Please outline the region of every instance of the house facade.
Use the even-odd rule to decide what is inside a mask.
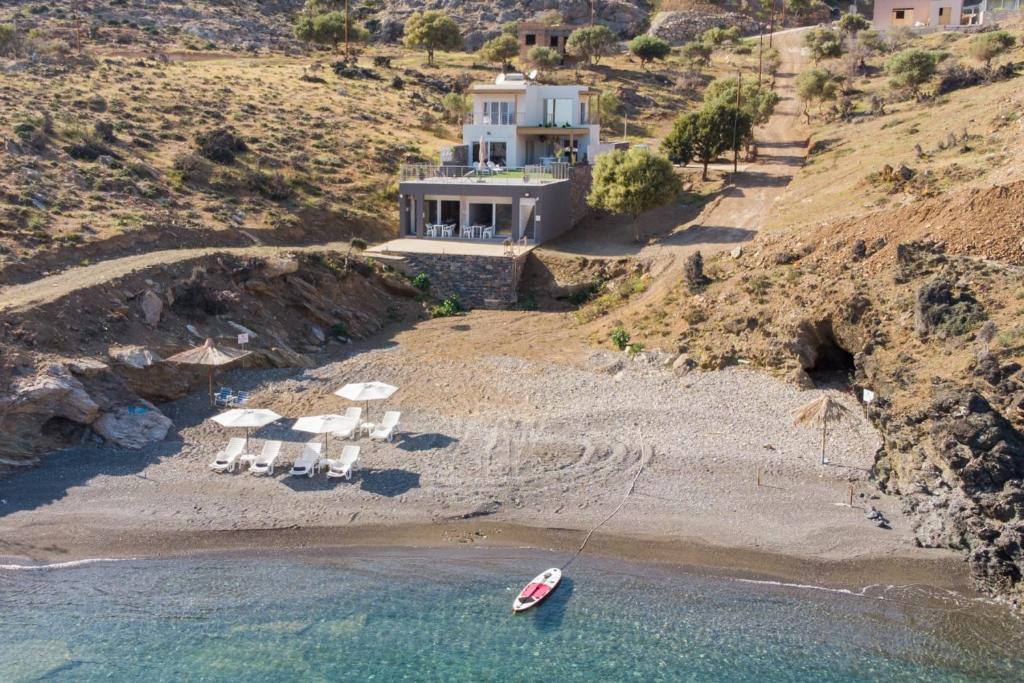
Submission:
[[[600,141],[600,125],[590,103],[594,93],[585,86],[540,85],[518,74],[499,76],[494,83],[474,85],[469,91],[473,101],[471,118],[463,127],[463,144],[442,153],[441,163],[403,166],[400,182],[400,237],[461,240],[510,241],[534,245],[552,239],[570,228],[582,213],[581,200],[589,187],[589,164],[600,154],[615,147]]]
[[[963,10],[963,0],[875,0],[872,22],[873,28],[886,29],[900,26],[913,27],[928,27],[939,28],[960,26],[966,23]]]
[[[566,49],[567,40],[576,27],[566,24],[550,25],[538,22],[519,22],[518,27],[519,53],[520,60],[527,61],[529,51],[535,47],[547,47],[555,50],[561,54],[564,63],[567,58]]]

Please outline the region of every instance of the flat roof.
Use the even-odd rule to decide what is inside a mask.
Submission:
[[[502,240],[487,241],[437,238],[399,238],[368,248],[365,253],[377,255],[399,255],[403,253],[420,254],[443,254],[507,258]],[[513,245],[516,256],[524,254],[532,250],[537,245],[533,244],[524,245],[517,243]]]

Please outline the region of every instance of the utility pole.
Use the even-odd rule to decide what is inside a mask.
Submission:
[[[763,24],[759,23],[759,42],[758,65],[758,88],[761,87],[762,80],[763,58]]]
[[[349,0],[345,0],[345,52],[346,62],[350,60],[350,38],[349,33],[350,17]]]
[[[769,47],[771,48],[773,44],[774,25],[776,4],[777,0],[771,0],[772,4],[770,12],[769,35]]]
[[[592,28],[595,24],[595,6],[596,0],[590,0],[590,25]]]
[[[734,155],[734,174],[738,173],[738,142],[737,138],[738,134],[738,119],[741,105],[742,75],[741,69],[737,67],[737,86],[736,109],[734,117],[733,145]]]

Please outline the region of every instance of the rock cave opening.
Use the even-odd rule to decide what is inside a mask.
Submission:
[[[55,443],[63,445],[68,445],[79,441],[83,436],[88,426],[61,416],[54,416],[45,421],[40,428],[40,432],[41,436]]]
[[[816,326],[816,336],[813,357],[813,362],[810,367],[804,368],[817,386],[828,385],[833,386],[837,385],[848,386],[852,383],[855,367],[854,355],[840,344],[836,337],[831,320],[820,321]]]

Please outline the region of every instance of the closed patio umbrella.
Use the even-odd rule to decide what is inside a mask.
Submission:
[[[202,346],[182,352],[167,358],[167,362],[207,366],[209,370],[209,394],[211,406],[214,402],[213,378],[216,367],[226,365],[251,354],[249,352],[238,349],[217,347],[213,339],[207,339]]]
[[[365,383],[351,383],[344,386],[335,392],[336,395],[349,400],[363,403],[368,416],[368,402],[376,400],[384,400],[391,397],[398,389],[397,387],[380,382],[367,382]]]
[[[231,428],[246,428],[246,451],[248,451],[249,433],[250,429],[263,427],[281,418],[276,412],[266,409],[230,409],[209,419],[223,426]]]
[[[355,427],[355,420],[344,415],[329,414],[325,415],[310,416],[298,418],[292,428],[297,431],[324,435],[324,457],[327,457],[329,434],[340,431],[347,431]]]

